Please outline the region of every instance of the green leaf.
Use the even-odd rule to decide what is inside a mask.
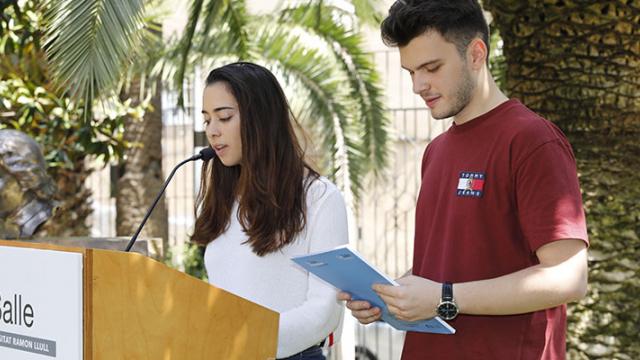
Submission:
[[[48,0],[46,43],[46,51],[57,86],[66,89],[76,100],[82,100],[85,105],[85,122],[90,118],[92,101],[102,94],[114,88],[121,75],[121,70],[124,65],[131,62],[130,55],[133,48],[140,43],[140,30],[142,28],[143,0]]]
[[[356,122],[362,129],[361,137],[363,149],[366,155],[366,162],[363,166],[366,172],[373,171],[377,176],[387,163],[388,151],[388,127],[389,121],[378,74],[371,59],[371,54],[363,52],[364,42],[358,33],[335,21],[331,13],[331,8],[324,9],[322,18],[315,15],[321,6],[322,2],[314,6],[304,5],[284,10],[280,19],[282,24],[294,27],[298,27],[316,35],[323,40],[346,76],[350,85],[349,95],[358,105],[358,110],[355,114]]]

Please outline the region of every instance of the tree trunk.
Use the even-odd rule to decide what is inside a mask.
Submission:
[[[126,150],[124,159],[118,167],[116,190],[116,231],[119,236],[131,236],[136,231],[146,212],[161,189],[164,182],[162,167],[162,115],[161,86],[158,81],[156,92],[151,101],[152,108],[146,111],[143,119],[127,118],[125,122],[125,141],[131,143],[132,147]],[[156,253],[164,256],[168,248],[168,214],[163,197],[159,202],[141,233],[139,238],[162,238],[162,249],[155,249]],[[132,81],[128,94],[122,96],[132,100],[132,106],[136,106],[140,97],[140,80]]]
[[[502,35],[507,68],[505,89],[511,97],[518,98],[529,107],[560,126],[572,142],[576,155],[587,216],[590,240],[590,286],[587,298],[569,308],[568,358],[573,359],[640,359],[640,344],[637,340],[637,325],[640,321],[640,262],[636,256],[640,246],[640,208],[638,204],[640,176],[640,55],[640,4],[636,1],[525,1],[483,0],[483,6],[493,14],[494,24]]]
[[[87,167],[82,159],[80,159],[72,164],[75,164],[73,170],[69,169],[59,168],[54,171],[50,170],[52,178],[55,180],[57,188],[55,199],[59,205],[52,217],[39,227],[34,236],[38,237],[51,236],[61,237],[76,236],[89,236],[89,229],[85,220],[90,216],[93,210],[91,206],[92,196],[92,192],[86,186],[86,181],[91,172]]]

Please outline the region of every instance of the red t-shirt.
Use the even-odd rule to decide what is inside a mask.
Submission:
[[[457,283],[498,277],[538,264],[535,252],[542,245],[565,238],[587,239],[586,225],[573,153],[567,139],[556,126],[532,112],[516,100],[509,100],[490,111],[460,126],[453,125],[449,130],[432,141],[425,151],[422,166],[422,184],[417,205],[413,274],[439,282],[449,281]],[[440,335],[409,332],[406,337],[402,359],[501,359],[510,360],[565,359],[566,306],[554,308],[520,315],[494,316],[460,315],[450,323],[457,331],[455,335]]]

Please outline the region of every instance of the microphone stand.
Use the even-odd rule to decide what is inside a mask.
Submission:
[[[212,158],[216,153],[209,147],[208,147],[200,151],[200,153],[193,156],[189,158],[184,160],[174,167],[164,184],[161,190],[157,196],[152,204],[147,211],[141,223],[129,242],[124,252],[129,252],[135,243],[141,231],[151,214],[153,210],[159,201],[167,187],[170,181],[174,175],[178,168],[187,163],[193,161],[197,160],[202,159],[206,161]]]

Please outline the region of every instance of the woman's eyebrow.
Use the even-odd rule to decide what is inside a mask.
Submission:
[[[229,106],[223,106],[221,107],[215,108],[214,107],[213,112],[218,112],[224,110],[234,110],[234,108]],[[201,112],[203,114],[207,114],[207,111],[203,109]]]

